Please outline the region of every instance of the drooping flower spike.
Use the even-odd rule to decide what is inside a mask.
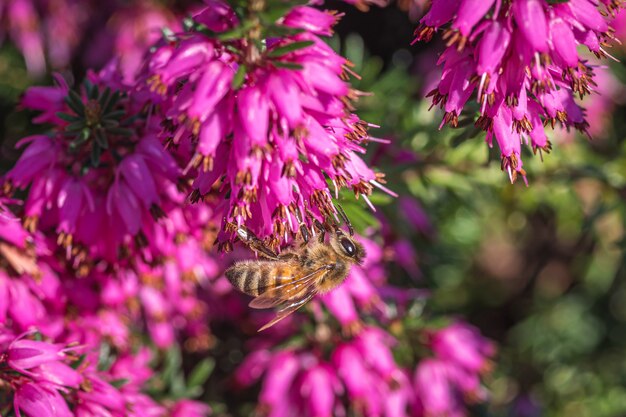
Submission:
[[[383,175],[372,170],[360,157],[369,138],[367,132],[368,125],[352,113],[351,101],[360,93],[351,89],[345,80],[352,72],[346,59],[338,55],[317,36],[330,34],[339,15],[302,6],[295,8],[279,22],[284,31],[292,34],[281,38],[259,39],[257,34],[246,40],[226,41],[205,34],[201,29],[217,21],[226,22],[218,30],[232,29],[239,24],[227,7],[208,8],[194,16],[199,28],[176,35],[177,41],[162,43],[148,59],[139,88],[151,93],[153,102],[158,103],[157,110],[168,122],[162,136],[188,161],[184,172],[194,179],[191,201],[223,201],[224,223],[244,224],[262,238],[271,237],[270,245],[276,246],[298,231],[298,214],[312,213],[319,219],[335,213],[329,183],[337,190],[343,187],[351,188],[357,197],[362,196],[365,200],[375,186],[381,186]],[[234,237],[222,232],[219,239],[225,243]]]
[[[436,31],[446,25],[442,36],[448,46],[439,61],[444,70],[438,86],[429,93],[434,105],[440,106],[445,112],[442,123],[457,127],[460,114],[471,99],[476,96],[479,114],[476,125],[487,132],[486,140],[490,146],[496,141],[500,150],[503,170],[507,172],[513,183],[520,174],[527,181],[521,157],[521,146],[524,142],[531,146],[534,153],[550,152],[551,146],[544,131],[544,125],[554,127],[558,123],[568,129],[572,127],[587,134],[589,125],[585,118],[585,111],[573,100],[591,94],[596,86],[594,79],[594,66],[578,53],[578,45],[585,46],[598,57],[613,57],[606,51],[610,41],[614,39],[614,30],[608,25],[623,2],[617,1],[574,0],[566,2],[554,2],[543,0],[517,0],[504,2],[493,0],[433,0],[431,8],[421,20],[415,32],[415,41],[431,39]]]

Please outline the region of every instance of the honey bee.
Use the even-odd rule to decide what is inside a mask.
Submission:
[[[348,228],[348,233],[344,232],[336,222],[327,221],[323,224],[315,219],[314,224],[319,232],[319,237],[311,240],[307,229],[301,219],[301,215],[296,214],[300,227],[303,242],[299,247],[277,254],[246,228],[234,226],[239,239],[265,259],[238,261],[225,272],[226,276],[233,286],[244,293],[256,297],[249,303],[250,307],[260,309],[278,307],[277,316],[258,330],[264,330],[272,326],[306,304],[316,295],[328,292],[340,285],[348,275],[352,265],[361,264],[366,254],[362,244],[353,238],[354,231],[343,209],[340,206],[338,212]],[[327,232],[329,236],[326,242]]]

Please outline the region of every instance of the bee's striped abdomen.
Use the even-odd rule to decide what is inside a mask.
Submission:
[[[234,265],[225,272],[226,276],[233,286],[245,293],[251,295],[255,296],[259,293],[257,291],[258,285],[261,275],[259,266],[248,262],[242,262]]]
[[[245,293],[253,296],[257,296],[264,292],[271,291],[278,285],[283,284],[292,280],[292,268],[277,262],[255,262],[245,261],[234,265],[226,271],[226,276],[233,286]]]
[[[254,296],[258,296],[261,291],[273,283],[272,270],[276,267],[273,262],[242,262],[234,265],[226,271],[226,276],[233,286],[245,293]]]

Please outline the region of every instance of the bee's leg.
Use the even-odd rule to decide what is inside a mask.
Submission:
[[[305,244],[307,244],[310,238],[309,231],[306,225],[303,220],[302,214],[299,208],[297,206],[295,210],[294,209],[294,214],[299,224],[299,226],[302,238]]]
[[[337,203],[336,207],[340,216],[346,225],[349,231],[351,237],[354,235],[354,230],[349,219],[346,214],[341,205]]]
[[[319,233],[318,242],[323,243],[325,239],[325,232],[334,230],[329,223],[329,217],[325,218],[324,223],[320,222],[311,211],[307,208],[307,214],[313,221],[313,226]]]
[[[319,233],[318,241],[321,243],[323,243],[325,239],[326,228],[320,221],[315,218],[314,219],[314,226],[318,229]]]
[[[286,252],[284,253],[280,253],[277,257],[281,260],[289,260],[298,259],[299,257],[296,253],[290,252]]]
[[[278,260],[279,256],[260,239],[252,232],[244,226],[238,226],[233,223],[228,223],[226,228],[232,231],[236,231],[237,235],[241,241],[254,251],[260,255],[273,260]]]

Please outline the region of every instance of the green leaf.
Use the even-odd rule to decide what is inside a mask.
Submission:
[[[293,8],[298,5],[303,5],[309,2],[306,0],[297,0],[288,2],[283,0],[276,0],[272,1],[268,1],[267,4],[266,10],[259,15],[262,21],[266,26],[275,23],[279,19],[284,16]]]
[[[245,65],[240,65],[236,73],[233,78],[232,83],[232,88],[235,90],[239,89],[243,83],[244,82],[247,69],[246,69]]]
[[[85,361],[87,355],[83,354],[81,355],[80,355],[78,359],[71,364],[71,367],[74,369],[78,369],[83,362]]]
[[[304,32],[304,30],[299,28],[295,28],[277,25],[273,25],[264,29],[263,34],[265,38],[270,37],[283,37],[296,35],[300,33]]]
[[[70,122],[76,122],[81,120],[81,118],[77,116],[76,116],[61,112],[57,112],[56,115],[56,116],[63,120]]]
[[[70,150],[75,150],[85,143],[89,136],[88,134],[86,138],[81,131],[81,133],[76,139],[71,142],[70,142],[69,146]]]
[[[174,345],[166,351],[164,361],[164,367],[163,371],[161,375],[164,381],[167,385],[171,385],[171,383],[175,376],[180,370],[182,367],[182,359],[180,349],[178,345]]]
[[[70,90],[68,94],[64,100],[67,105],[79,116],[84,116],[84,104],[81,97],[76,91]]]
[[[242,25],[233,29],[229,31],[224,32],[215,34],[213,34],[216,38],[222,41],[226,41],[239,39],[243,37],[248,30],[252,28],[252,21],[245,21]]]
[[[110,385],[118,389],[127,384],[130,380],[126,378],[122,378],[118,379],[110,381]]]
[[[98,167],[100,163],[101,153],[102,155],[102,149],[97,143],[93,143],[93,144],[90,156],[91,165],[94,167]]]
[[[303,69],[303,66],[299,64],[288,62],[276,61],[272,61],[272,63],[275,67],[288,69],[293,70],[299,70]]]
[[[215,366],[215,360],[211,358],[206,358],[196,365],[193,370],[190,374],[187,380],[187,385],[188,389],[192,389],[196,387],[202,386],[207,381],[211,374]]]
[[[102,114],[108,114],[113,108],[117,103],[121,95],[119,91],[115,91],[108,102],[106,104],[103,108],[102,110]]]
[[[103,149],[108,149],[108,143],[107,138],[105,132],[101,129],[97,129],[95,132],[95,137],[97,145],[101,147]]]
[[[267,56],[271,58],[275,58],[283,56],[291,52],[306,48],[314,44],[314,41],[300,41],[296,42],[293,42],[273,49],[267,52]]]
[[[132,129],[125,128],[119,127],[111,127],[113,128],[108,128],[107,131],[108,132],[112,134],[124,136],[131,136],[136,132]]]
[[[119,127],[120,125],[119,121],[117,120],[102,120],[100,124],[103,127],[106,129]]]
[[[97,369],[100,371],[107,371],[111,367],[114,358],[111,351],[111,347],[108,343],[104,342],[105,343],[101,343],[98,356],[98,362]],[[92,166],[95,166],[92,159]]]
[[[195,22],[192,16],[188,16],[184,18],[183,18],[182,22],[184,31],[189,31],[193,28],[195,27]],[[168,33],[166,33],[164,29],[163,31],[163,35],[167,40]]]
[[[68,132],[77,132],[84,128],[84,122],[81,120],[73,123],[71,123],[65,127],[65,130]]]
[[[106,87],[104,91],[100,96],[98,99],[98,103],[99,102],[101,107],[105,107],[108,102],[108,101],[110,98],[111,93],[111,89],[108,87]]]
[[[118,118],[125,115],[126,113],[126,111],[122,109],[118,110],[117,110],[107,113],[104,114],[103,119],[113,119]]]

